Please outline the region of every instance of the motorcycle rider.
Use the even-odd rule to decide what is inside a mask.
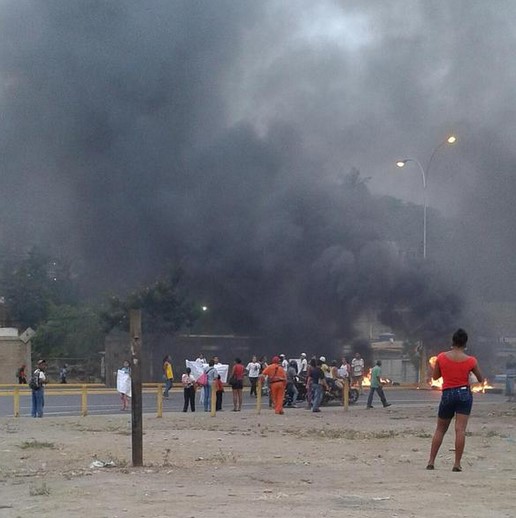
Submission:
[[[285,354],[280,354],[280,364],[285,371],[286,372],[288,368],[289,364],[288,360],[286,358]]]

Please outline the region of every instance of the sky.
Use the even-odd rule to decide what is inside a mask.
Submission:
[[[381,217],[374,213],[374,196],[390,195],[420,205],[423,201],[421,173],[413,164],[399,170],[394,163],[401,158],[418,159],[425,167],[433,151],[452,133],[458,136],[456,145],[439,147],[427,172],[428,205],[450,220],[453,239],[444,243],[429,231],[428,252],[449,275],[449,263],[460,264],[462,289],[477,298],[513,300],[516,180],[514,175],[515,83],[516,63],[512,57],[516,36],[512,27],[516,5],[509,1],[334,1],[160,0],[114,2],[63,0],[0,0],[0,211],[3,254],[19,252],[35,244],[71,259],[91,293],[126,290],[152,279],[168,263],[182,263],[240,328],[279,328],[278,313],[291,331],[302,320],[308,329],[320,329],[321,314],[300,299],[324,294],[326,309],[332,296],[339,299],[339,312],[323,323],[350,337],[352,325],[334,324],[339,319],[352,320],[371,304],[355,284],[332,295],[311,284],[322,266],[330,277],[328,260],[341,275],[358,279],[361,255],[372,249],[378,258],[363,275],[373,280],[391,259],[391,245],[381,240]],[[372,195],[358,207],[344,194],[346,221],[340,226],[335,223],[343,177],[356,167]],[[399,281],[405,275],[396,270],[391,277]],[[315,224],[327,229],[324,240]],[[356,311],[343,301],[354,301]]]

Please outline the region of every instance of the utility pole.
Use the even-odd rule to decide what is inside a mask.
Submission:
[[[141,335],[141,310],[130,310],[129,315],[130,319],[131,361],[131,388],[132,428],[132,462],[135,467],[143,465],[143,434],[142,411],[142,392],[141,369],[142,344]]]

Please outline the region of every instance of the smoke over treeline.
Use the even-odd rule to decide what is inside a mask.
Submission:
[[[491,64],[491,56],[514,38],[497,10],[463,2],[437,7],[415,1],[407,11],[401,1],[375,7],[327,1],[313,2],[192,1],[104,2],[4,1],[0,9],[0,49],[2,190],[0,194],[4,253],[37,243],[72,258],[87,295],[126,290],[153,279],[168,263],[179,264],[187,271],[194,294],[211,306],[217,319],[234,332],[269,334],[286,344],[312,343],[330,338],[353,338],[353,321],[366,309],[378,310],[386,323],[407,331],[438,334],[452,330],[461,311],[460,292],[474,291],[477,282],[502,284],[487,259],[478,261],[471,252],[475,224],[482,221],[486,234],[476,235],[475,245],[502,240],[514,231],[500,224],[507,215],[498,202],[511,200],[513,153],[508,141],[492,146],[497,126],[484,120],[494,104],[504,132],[514,125],[500,104],[515,95],[505,87],[500,66],[496,80],[478,71]],[[425,155],[450,130],[457,130],[466,142],[456,153],[436,160],[430,184],[431,203],[455,218],[445,236],[436,236],[439,218],[434,218],[431,262],[407,261],[404,249],[420,250],[420,208],[380,196],[383,192],[420,203],[420,177],[393,171],[392,163],[402,154]],[[487,155],[495,151],[505,185],[496,189],[483,175],[491,167]],[[496,37],[476,37],[479,24],[496,28]],[[449,267],[448,252],[462,262],[460,268]],[[474,212],[470,200],[482,200],[482,212]],[[514,265],[505,260],[506,274],[514,278]]]

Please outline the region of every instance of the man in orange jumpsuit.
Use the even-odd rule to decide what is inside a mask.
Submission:
[[[283,405],[285,389],[287,380],[285,371],[279,363],[280,361],[279,357],[277,356],[272,358],[271,364],[262,371],[262,376],[267,376],[268,378],[271,395],[276,414],[284,414]]]

